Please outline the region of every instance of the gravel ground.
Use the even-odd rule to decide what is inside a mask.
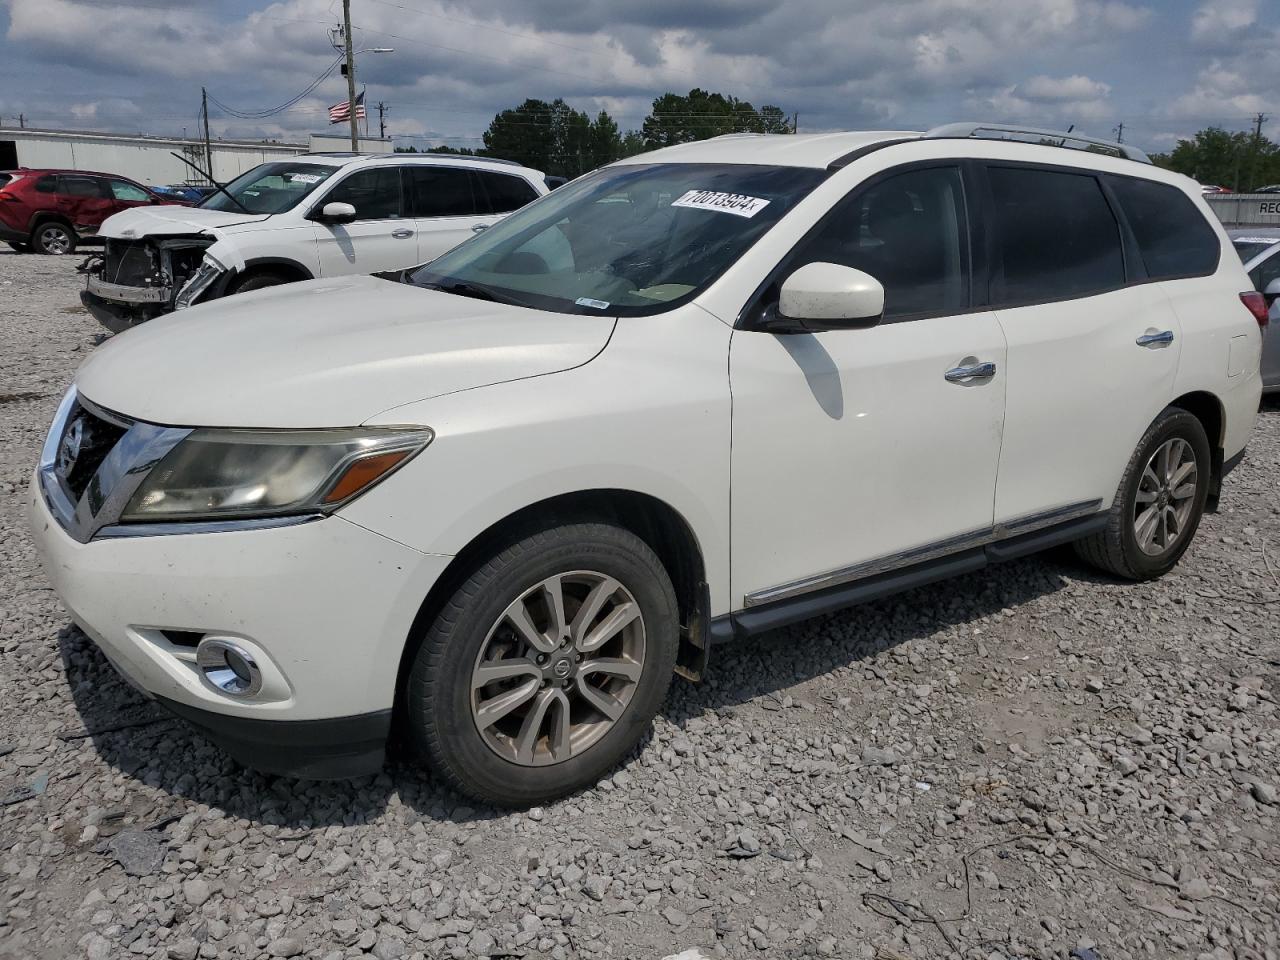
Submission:
[[[0,958],[508,957],[827,956],[854,958],[1280,958],[1280,636],[1279,404],[1265,406],[1248,456],[1178,570],[1158,584],[1126,585],[1096,576],[1060,554],[1030,559],[716,651],[709,683],[676,685],[649,741],[599,788],[551,806],[516,814],[469,806],[408,764],[356,783],[306,784],[244,772],[180,722],[163,718],[118,679],[47,589],[23,523],[24,487],[58,399],[74,370],[100,340],[99,327],[78,307],[75,260],[0,254],[0,704]]]

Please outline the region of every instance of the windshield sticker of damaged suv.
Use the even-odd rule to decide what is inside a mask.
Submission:
[[[695,682],[713,668],[715,646],[1059,545],[1120,580],[1149,581],[1176,567],[1245,451],[1259,406],[1266,306],[1194,181],[1152,165],[1133,147],[1031,131],[1028,144],[953,125],[932,131],[721,137],[629,158],[573,180],[399,280],[370,276],[327,278],[215,301],[109,340],[83,364],[57,412],[26,500],[46,574],[71,615],[132,684],[253,769],[311,779],[377,773],[392,735],[448,785],[488,804],[528,807],[587,788],[634,752],[677,674]]]
[[[99,232],[105,242],[103,253],[89,261],[82,303],[107,328],[117,333],[157,316],[230,295],[308,279],[404,270],[427,262],[549,191],[542,173],[497,159],[422,155],[310,154],[258,166],[224,186],[219,186],[194,208],[137,210],[106,220]]]

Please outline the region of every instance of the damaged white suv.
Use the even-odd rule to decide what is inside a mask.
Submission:
[[[209,196],[196,207],[162,206],[129,210],[106,219],[98,234],[106,243],[102,254],[89,259],[82,302],[101,323],[117,332],[161,314],[226,295],[318,277],[400,270],[427,262],[549,190],[541,173],[504,160],[433,154],[336,154],[310,154],[260,165]]]
[[[198,306],[115,337],[85,362],[58,412],[29,492],[30,521],[50,579],[73,617],[132,682],[254,768],[327,778],[377,771],[392,731],[430,760],[442,780],[494,804],[533,804],[590,784],[636,747],[676,672],[697,678],[712,645],[1064,543],[1121,579],[1157,578],[1178,563],[1250,436],[1260,398],[1259,356],[1267,308],[1192,180],[1125,156],[974,137],[969,126],[932,132],[723,137],[637,156],[577,179],[397,282],[374,277],[327,278]]]

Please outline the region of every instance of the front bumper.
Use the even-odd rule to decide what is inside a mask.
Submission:
[[[74,620],[133,685],[204,728],[234,756],[255,767],[313,777],[352,775],[341,771],[369,765],[380,751],[393,700],[401,656],[422,601],[451,558],[424,554],[336,516],[294,526],[209,533],[155,535],[76,541],[63,530],[51,512],[36,476],[27,494],[30,526],[49,579]],[[207,634],[232,637],[249,646],[277,681],[258,698],[241,701],[219,692],[204,680],[194,661],[193,639]]]
[[[81,304],[105,327],[113,333],[119,333],[169,311],[168,304],[144,304],[120,302],[107,299],[87,289],[80,292]]]

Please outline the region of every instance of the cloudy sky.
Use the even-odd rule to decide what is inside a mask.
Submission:
[[[385,101],[389,132],[409,142],[474,146],[495,112],[529,97],[563,98],[582,110],[608,109],[623,128],[638,127],[655,95],[699,86],[798,112],[801,131],[868,128],[917,129],[956,119],[1006,120],[1108,135],[1123,121],[1126,140],[1158,150],[1210,123],[1243,130],[1259,110],[1275,117],[1263,131],[1280,140],[1280,20],[1273,0],[629,0],[352,0],[357,46],[395,47],[394,54],[358,56],[358,75],[370,102]],[[329,68],[335,57],[327,32],[341,16],[341,0],[0,0],[0,120],[11,125],[22,112],[32,126],[194,135],[202,84],[223,104],[245,114],[289,102]],[[294,106],[264,120],[240,120],[215,107],[211,112],[215,136],[297,138],[327,128],[326,106],[345,96],[345,81],[335,72]]]

